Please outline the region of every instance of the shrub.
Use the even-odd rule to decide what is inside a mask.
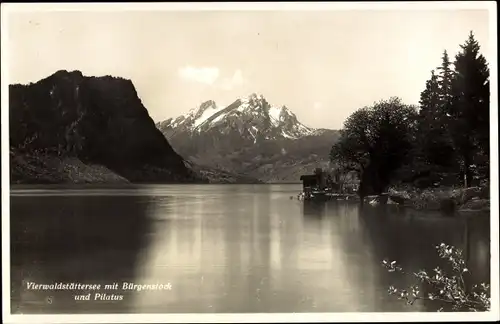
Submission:
[[[450,276],[437,266],[432,275],[426,271],[421,270],[413,275],[421,285],[416,284],[404,289],[400,289],[390,286],[388,291],[390,295],[395,295],[398,299],[406,301],[407,304],[411,305],[418,300],[428,300],[438,302],[449,305],[453,311],[489,311],[491,305],[489,285],[484,283],[473,286],[469,289],[465,281],[465,277],[468,271],[460,249],[442,243],[436,247],[440,258],[446,261],[451,265],[452,273]],[[406,274],[400,266],[394,261],[390,262],[385,260],[381,263],[390,272],[397,272]],[[428,284],[433,291],[426,296],[422,294],[420,289],[422,284]],[[443,311],[442,307],[437,311]]]

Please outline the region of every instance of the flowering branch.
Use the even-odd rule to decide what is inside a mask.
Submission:
[[[428,293],[426,297],[421,294],[419,285],[413,285],[408,289],[400,289],[390,286],[388,291],[390,295],[395,295],[401,300],[405,300],[407,304],[412,305],[418,300],[426,300],[442,302],[450,305],[453,311],[489,311],[491,303],[489,293],[489,285],[484,283],[479,285],[475,285],[469,290],[465,283],[464,275],[469,272],[467,268],[460,249],[442,243],[436,246],[439,256],[450,264],[453,272],[451,276],[446,274],[443,270],[437,267],[433,270],[435,274],[429,275],[426,271],[422,270],[412,274],[421,284],[425,283],[434,288],[435,293]],[[406,274],[400,266],[394,261],[383,260],[382,265],[390,272],[398,272],[402,274]],[[439,311],[444,310],[441,307]]]

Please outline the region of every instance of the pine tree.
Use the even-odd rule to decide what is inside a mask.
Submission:
[[[453,165],[454,156],[455,152],[452,139],[449,128],[449,117],[447,113],[452,101],[452,85],[454,76],[454,72],[447,52],[445,49],[443,53],[441,66],[437,68],[439,71],[438,82],[440,103],[438,108],[437,117],[441,129],[439,133],[440,139],[440,157],[442,160],[437,164],[449,167]]]
[[[456,55],[454,64],[455,70],[451,90],[451,102],[448,107],[448,112],[451,116],[449,124],[455,146],[460,155],[464,173],[466,186],[471,186],[472,172],[471,167],[474,163],[474,159],[480,154],[489,158],[489,71],[486,60],[483,55],[479,54],[480,47],[472,32],[471,32],[467,41],[461,46],[461,51]]]
[[[454,72],[452,69],[452,64],[450,61],[448,54],[446,50],[444,50],[442,58],[442,63],[440,67],[438,67],[439,72],[439,91],[441,110],[441,124],[443,128],[447,134],[446,136],[451,140],[450,136],[448,129],[449,120],[448,119],[450,106],[453,98],[452,91],[452,86],[454,78]]]
[[[438,84],[439,84],[440,97],[444,110],[451,101],[452,93],[452,84],[454,75],[454,71],[452,69],[452,64],[449,59],[446,49],[443,53],[441,66],[437,68],[440,71]]]
[[[446,117],[443,104],[442,91],[440,87],[438,76],[433,69],[431,72],[431,77],[426,83],[426,89],[421,93],[420,102],[418,142],[417,146],[419,151],[417,154],[424,163],[432,166],[449,167],[451,163],[453,154],[453,148],[450,143],[444,118]]]
[[[432,122],[437,118],[437,114],[439,110],[439,106],[440,104],[438,76],[436,75],[434,69],[431,72],[431,77],[426,83],[426,89],[421,93],[420,100],[420,116],[428,122]]]

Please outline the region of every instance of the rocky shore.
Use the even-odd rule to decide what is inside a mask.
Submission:
[[[430,189],[420,190],[408,188],[390,188],[387,194],[388,203],[402,205],[402,206],[419,210],[439,211],[448,213],[455,212],[463,213],[472,212],[490,212],[490,189],[487,184],[486,186],[465,188],[451,187],[434,188]]]

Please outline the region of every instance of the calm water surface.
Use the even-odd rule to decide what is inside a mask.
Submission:
[[[394,206],[360,208],[356,203],[334,202],[319,204],[306,203],[293,199],[301,189],[300,185],[182,185],[178,186],[146,186],[135,189],[71,189],[37,188],[13,190],[11,199],[12,313],[154,313],[233,312],[357,312],[424,311],[433,310],[430,305],[420,304],[409,306],[387,294],[388,285],[402,286],[413,284],[410,279],[388,272],[380,265],[383,258],[398,260],[407,270],[432,269],[439,263],[433,246],[443,242],[467,249],[472,279],[489,281],[489,218],[479,217],[468,220],[431,214],[415,214],[390,208]],[[39,290],[27,289],[28,282],[43,284],[66,283],[102,284],[100,291]],[[123,282],[138,284],[171,284],[171,290],[130,291],[122,289]],[[124,296],[118,301],[94,300],[95,293]],[[91,293],[91,300],[75,300],[75,295],[86,295]],[[118,289],[103,290],[104,285],[118,283]]]

